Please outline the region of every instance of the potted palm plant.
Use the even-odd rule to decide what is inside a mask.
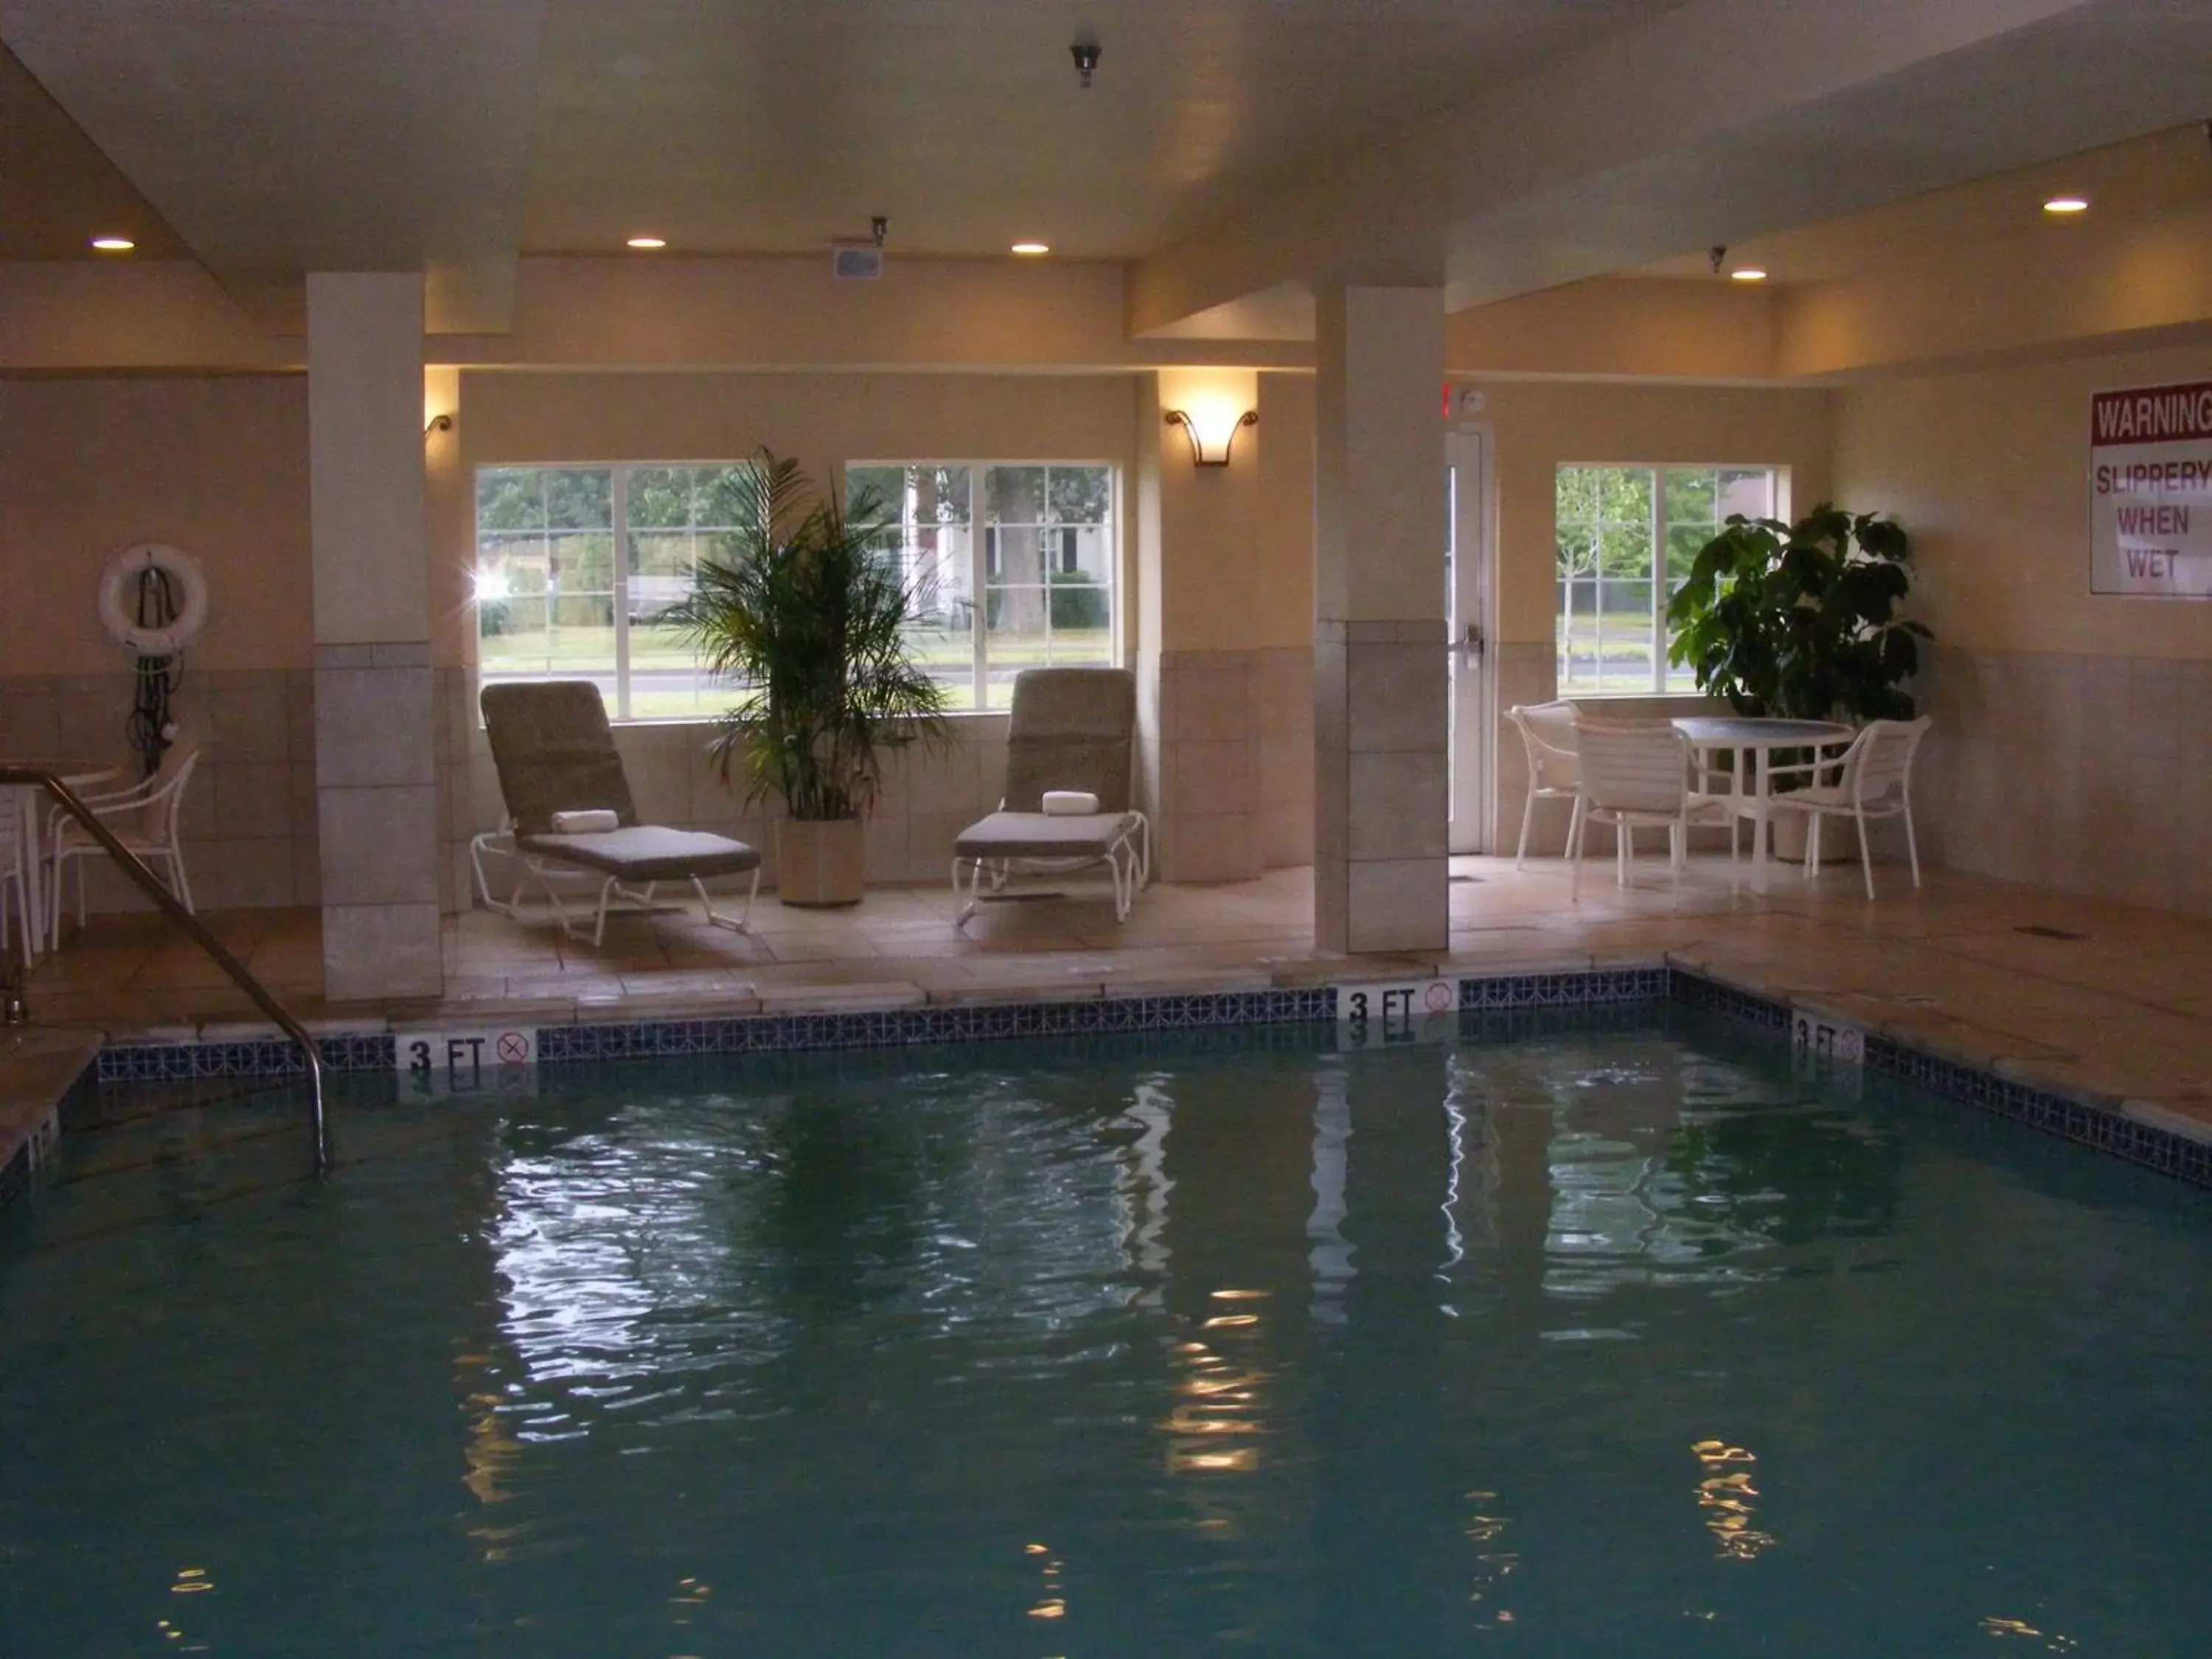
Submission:
[[[775,825],[779,899],[792,905],[842,905],[859,902],[866,885],[863,821],[878,793],[884,754],[915,743],[939,748],[950,740],[943,689],[910,659],[906,642],[913,597],[895,556],[896,528],[879,495],[863,489],[846,508],[820,495],[795,462],[763,450],[732,476],[732,522],[740,528],[700,562],[693,591],[664,614],[714,676],[738,689],[737,701],[719,719],[708,750],[725,781],[740,785],[747,804],[778,797],[787,814]]]

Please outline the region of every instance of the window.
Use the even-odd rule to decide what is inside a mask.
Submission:
[[[674,634],[654,619],[690,591],[698,562],[732,530],[735,511],[730,487],[739,469],[727,465],[684,465],[486,467],[477,474],[477,545],[475,578],[481,683],[579,677],[598,683],[613,718],[643,720],[693,717],[719,711],[727,700]]]
[[[944,686],[955,709],[1003,708],[1010,705],[1012,678],[1024,666],[1109,665],[1115,662],[1115,570],[1118,545],[1114,526],[1115,470],[1103,465],[890,463],[848,465],[848,502],[872,491],[896,531],[899,556],[916,598],[917,617],[909,634],[915,655]]]
[[[1734,514],[1756,518],[1777,515],[1779,480],[1773,469],[1732,467],[1612,467],[1560,466],[1556,480],[1557,650],[1559,696],[1623,695],[1696,691],[1694,673],[1668,664],[1665,605],[1686,575],[1697,552]]]

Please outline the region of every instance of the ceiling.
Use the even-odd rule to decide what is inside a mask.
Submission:
[[[1726,267],[1765,269],[1772,285],[1807,284],[1849,276],[1898,258],[1953,253],[1970,259],[1977,251],[2025,235],[2104,237],[2212,202],[2212,144],[2203,125],[2193,123],[2033,167],[2019,168],[1805,226],[1742,240],[1727,247]],[[1687,253],[1621,273],[1637,277],[1706,278],[1712,273],[1709,253]],[[2046,215],[2041,204],[2061,195],[2080,196],[2092,204],[2088,213],[2067,216]]]
[[[119,235],[132,240],[143,257],[167,258],[188,257],[185,245],[139,192],[10,52],[0,46],[0,260],[59,260],[105,258],[89,246],[94,236]]]
[[[453,329],[496,331],[521,254],[619,254],[629,235],[662,235],[672,256],[811,252],[887,216],[891,252],[1000,258],[1015,239],[1046,240],[1059,255],[1196,274],[1158,331],[1292,328],[1308,276],[1381,228],[1441,252],[1459,305],[1613,270],[1705,276],[1704,245],[1726,236],[1782,283],[1824,281],[1900,246],[1968,246],[2015,224],[2048,188],[2082,189],[2105,225],[2198,199],[2212,156],[2194,131],[2133,137],[2179,119],[2212,73],[2212,8],[2197,0],[0,0],[0,259],[87,258],[89,236],[119,228],[152,258],[195,257],[264,319],[292,313],[305,270],[424,269]],[[1101,47],[1094,86],[1079,88],[1068,46],[1085,37]],[[2124,137],[2061,163],[2041,158]]]
[[[810,252],[836,238],[866,235],[872,214],[888,216],[893,249],[935,255],[1002,256],[1015,240],[1042,239],[1064,256],[1127,260],[1200,227],[1285,170],[1440,111],[1575,46],[1674,9],[1682,0],[625,0],[621,5],[556,3],[547,8],[522,243],[526,252],[607,252],[641,230],[665,236],[673,248],[710,252]],[[1102,49],[1093,86],[1081,88],[1069,46],[1080,35]]]

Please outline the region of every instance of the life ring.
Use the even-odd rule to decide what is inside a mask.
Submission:
[[[198,636],[208,617],[208,599],[205,581],[198,562],[184,550],[161,544],[144,544],[128,548],[112,559],[102,575],[97,600],[102,628],[112,641],[141,657],[167,657],[178,654]],[[159,572],[166,578],[177,607],[173,619],[162,627],[142,624],[137,610],[141,578],[149,570]]]

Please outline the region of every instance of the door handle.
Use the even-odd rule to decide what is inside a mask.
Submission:
[[[1471,666],[1478,663],[1482,659],[1486,648],[1486,642],[1480,623],[1470,622],[1465,624],[1462,639],[1455,643],[1455,647],[1461,654],[1462,662]]]

